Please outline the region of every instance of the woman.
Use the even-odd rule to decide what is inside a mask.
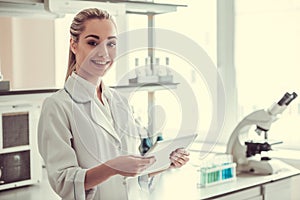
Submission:
[[[64,89],[60,90],[44,101],[38,128],[39,144],[39,150],[46,165],[49,181],[55,192],[63,199],[73,200],[96,199],[146,199],[148,192],[148,181],[154,174],[139,176],[138,175],[156,161],[154,157],[143,157],[139,155],[138,146],[140,141],[135,123],[128,102],[114,90],[104,85],[101,79],[111,67],[116,56],[117,34],[116,25],[110,14],[102,10],[92,8],[83,10],[75,16],[70,29],[71,34],[69,64]],[[180,167],[188,161],[188,153],[184,150],[180,149],[173,152],[170,157],[172,163],[170,167]]]

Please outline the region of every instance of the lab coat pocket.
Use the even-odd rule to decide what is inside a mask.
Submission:
[[[127,178],[126,181],[127,188],[128,194],[128,199],[143,200],[148,200],[149,198],[149,192],[148,187],[144,188],[141,188],[138,179],[138,177],[133,177],[135,178]]]

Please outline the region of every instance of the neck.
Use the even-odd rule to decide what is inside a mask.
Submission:
[[[100,76],[94,76],[90,74],[85,72],[86,71],[81,70],[80,69],[78,73],[77,71],[77,75],[78,75],[88,81],[95,85],[95,86],[100,87],[101,81],[102,81],[102,77]]]
[[[97,96],[101,103],[104,105],[102,98],[102,87],[100,82],[99,86],[98,84],[96,88],[97,94]]]

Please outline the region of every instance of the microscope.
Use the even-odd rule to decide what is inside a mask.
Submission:
[[[233,155],[233,161],[237,163],[237,172],[243,172],[255,174],[260,174],[265,175],[277,173],[281,168],[281,161],[273,159],[267,156],[255,156],[258,154],[272,150],[271,146],[282,142],[277,142],[272,144],[268,142],[268,132],[270,128],[272,123],[276,121],[279,117],[279,116],[287,107],[298,95],[294,92],[291,94],[287,93],[276,103],[275,103],[269,108],[267,110],[263,109],[255,111],[246,116],[237,126],[234,130],[231,136],[227,145],[226,153]],[[260,137],[263,132],[264,136],[264,140],[261,142],[254,142],[253,140],[249,140],[249,134],[250,128],[255,125],[256,127],[255,131]]]

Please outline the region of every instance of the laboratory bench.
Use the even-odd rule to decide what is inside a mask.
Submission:
[[[283,168],[277,174],[269,175],[260,175],[238,174],[235,180],[205,187],[200,187],[200,178],[199,167],[196,166],[190,163],[180,169],[173,169],[162,174],[156,184],[151,194],[151,200],[168,199],[175,199],[198,200],[204,199],[239,200],[247,199],[248,200],[279,200],[286,199],[295,200],[300,199],[300,190],[298,189],[300,184],[300,170],[297,169],[287,164],[283,163]]]

